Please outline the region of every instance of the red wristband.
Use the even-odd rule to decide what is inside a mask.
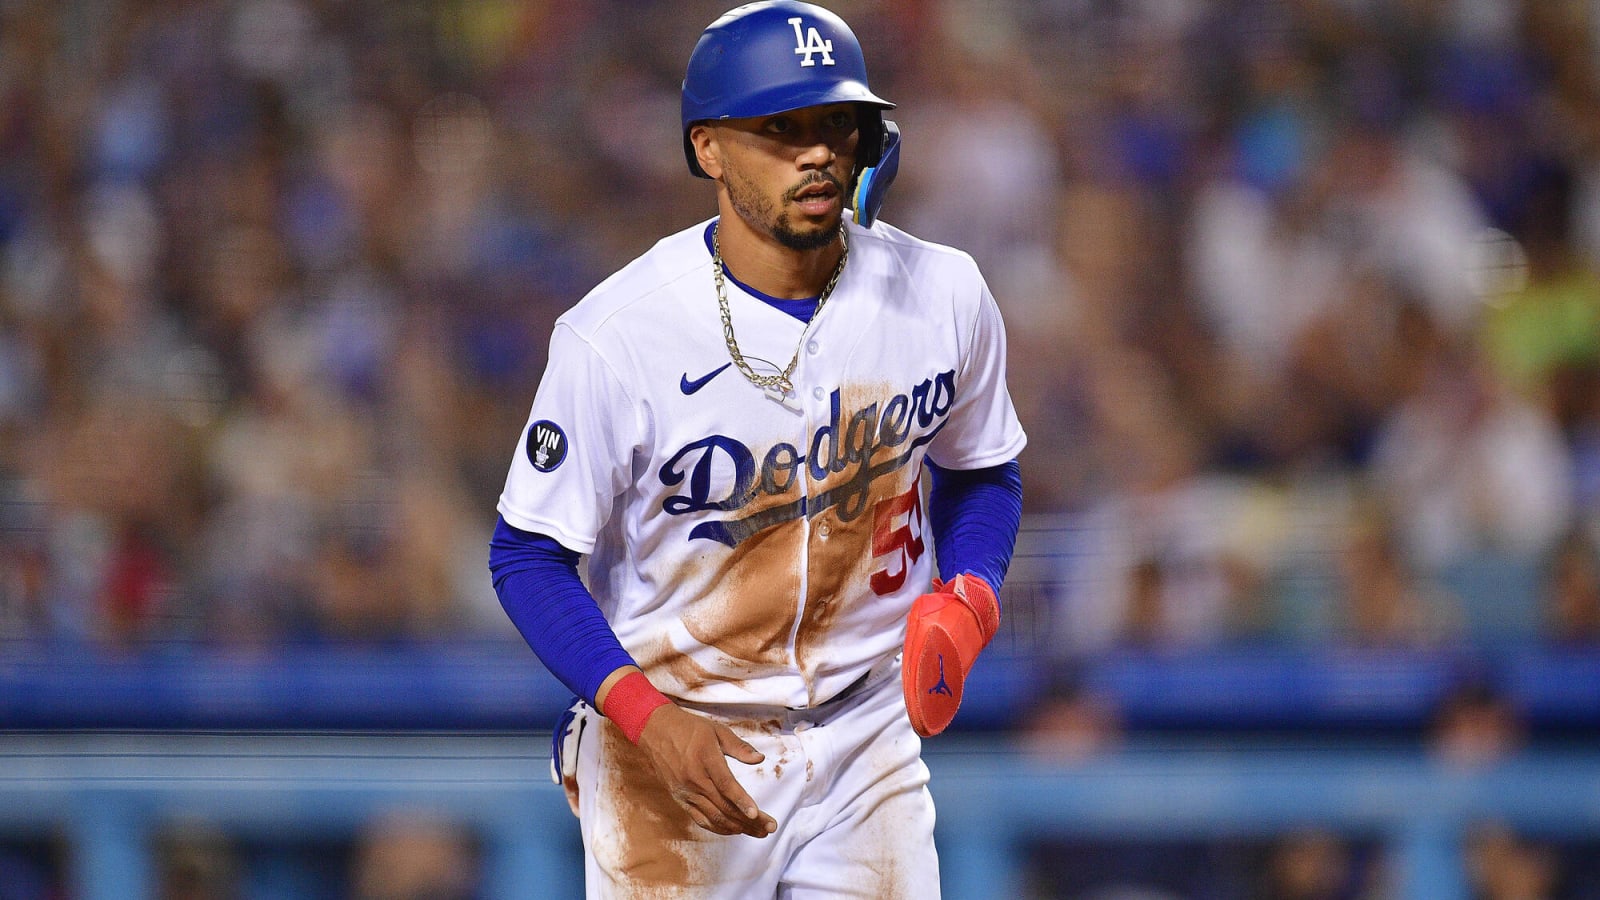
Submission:
[[[607,694],[602,713],[620,728],[630,741],[636,744],[651,714],[661,706],[672,702],[657,690],[641,672],[631,672],[615,683]]]

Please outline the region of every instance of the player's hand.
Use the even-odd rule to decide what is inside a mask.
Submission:
[[[656,710],[647,721],[638,742],[653,765],[659,778],[700,828],[722,835],[744,834],[760,838],[775,832],[777,825],[775,819],[761,810],[733,775],[725,756],[752,765],[761,763],[765,756],[726,726],[669,703]]]

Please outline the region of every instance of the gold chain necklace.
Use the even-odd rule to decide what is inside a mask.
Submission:
[[[777,375],[759,375],[751,368],[739,348],[735,335],[725,288],[725,265],[720,254],[719,227],[713,229],[712,239],[713,251],[713,275],[727,349],[734,364],[751,383],[765,391],[774,392],[780,400],[794,389],[791,377],[797,365],[809,326],[803,330],[793,356],[784,370]],[[841,223],[840,232],[842,251],[837,265],[819,297],[812,321],[820,314],[840,278],[845,266],[849,250],[844,227]]]

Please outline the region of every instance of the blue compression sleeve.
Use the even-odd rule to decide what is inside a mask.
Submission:
[[[963,571],[980,576],[998,593],[1013,554],[1022,511],[1022,492],[1019,463],[1014,460],[997,466],[973,470],[951,470],[927,462],[932,478],[930,493],[930,518],[940,578],[947,581]]]
[[[637,664],[622,646],[577,572],[578,555],[545,535],[518,530],[500,518],[490,544],[489,566],[498,597],[511,620],[546,668],[579,697],[592,703],[604,679],[619,667]]]

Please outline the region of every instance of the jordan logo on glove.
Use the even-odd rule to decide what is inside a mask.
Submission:
[[[938,683],[928,690],[928,694],[941,694],[954,696],[946,681],[944,674],[944,656],[940,655],[938,661],[939,678]]]
[[[999,626],[999,607],[993,589],[981,578],[964,572],[947,582],[934,581],[932,592],[916,598],[908,615],[903,658],[902,685],[909,718],[918,735],[929,737],[942,732],[952,721],[960,705],[964,684],[979,653],[991,641]],[[947,657],[952,662],[949,671],[946,667]]]

